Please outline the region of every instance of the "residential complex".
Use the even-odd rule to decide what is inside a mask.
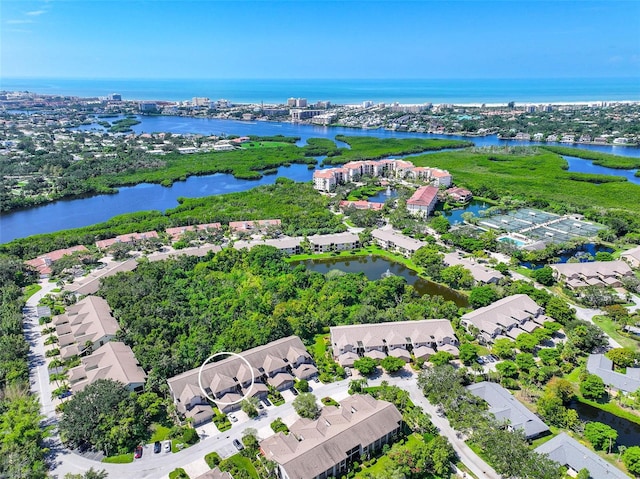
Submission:
[[[621,278],[634,275],[632,271],[626,262],[618,260],[616,261],[601,261],[581,263],[572,263],[556,264],[550,265],[554,272],[556,279],[564,281],[566,285],[572,289],[591,286],[622,287]]]
[[[138,363],[133,352],[130,347],[121,342],[108,342],[94,351],[91,355],[83,357],[80,365],[69,370],[69,380],[72,391],[77,392],[82,390],[88,385],[99,379],[110,379],[120,382],[130,391],[142,392],[147,375]]]
[[[418,216],[429,216],[434,210],[437,204],[439,189],[434,186],[427,185],[419,187],[407,201],[406,206],[409,213]]]
[[[531,439],[548,432],[549,428],[541,419],[528,409],[513,396],[507,389],[496,383],[485,381],[467,386],[467,390],[476,396],[486,401],[489,406],[489,413],[493,414],[498,421],[508,423],[511,430],[521,430],[527,439]]]
[[[83,245],[79,245],[68,248],[48,252],[33,259],[25,262],[28,266],[35,268],[41,278],[46,278],[51,274],[52,270],[51,268],[52,264],[64,257],[80,251],[88,252],[88,249]]]
[[[376,177],[385,176],[391,176],[402,179],[407,178],[425,180],[437,186],[451,186],[452,177],[449,172],[435,168],[421,167],[415,167],[410,161],[385,159],[376,161],[372,160],[347,162],[341,167],[320,170],[316,170],[313,175],[314,188],[320,191],[332,191],[339,184],[355,181],[364,176]]]
[[[334,357],[341,366],[353,366],[354,362],[364,356],[376,359],[384,359],[387,355],[397,357],[409,362],[412,355],[417,359],[427,359],[438,351],[445,351],[458,355],[458,342],[450,322],[445,319],[432,319],[428,320],[407,321],[341,326],[330,327],[331,345]]]
[[[620,258],[628,262],[631,267],[636,268],[640,268],[640,245],[628,250],[621,253]]]
[[[545,455],[550,459],[568,468],[568,475],[573,477],[577,476],[578,472],[583,469],[589,470],[589,477],[596,479],[628,479],[628,476],[594,452],[584,446],[563,432],[536,448],[535,452]]]
[[[104,299],[96,296],[88,296],[77,303],[67,308],[65,313],[54,317],[51,324],[55,327],[62,359],[68,359],[99,347],[113,339],[120,328],[116,319],[112,316],[110,307]]]
[[[606,385],[626,393],[632,393],[640,389],[640,368],[627,367],[624,374],[613,370],[613,362],[603,354],[590,354],[587,363],[587,371],[592,374],[596,375],[601,378]]]
[[[461,317],[461,324],[466,327],[469,332],[477,335],[482,342],[490,343],[499,338],[505,337],[511,339],[515,339],[522,333],[530,333],[551,319],[543,314],[543,308],[538,305],[528,296],[524,294],[516,294],[497,301],[491,304],[468,313]]]
[[[115,238],[100,240],[95,243],[99,249],[105,249],[117,243],[133,243],[147,239],[158,238],[158,234],[155,230],[142,233],[133,233],[116,236]]]
[[[244,361],[236,356],[230,356],[220,361],[208,363],[202,370],[201,380],[206,393],[212,398],[219,401],[219,409],[224,412],[229,412],[240,408],[240,400],[246,395],[263,399],[268,395],[268,385],[280,391],[293,387],[295,379],[307,379],[317,374],[317,369],[302,342],[297,336],[291,336],[240,353],[253,368],[249,369]],[[168,385],[179,412],[193,419],[195,425],[208,421],[213,415],[213,410],[208,400],[199,386],[199,367],[168,379]],[[251,387],[252,379],[254,383]]]
[[[172,241],[176,241],[181,238],[184,234],[188,232],[199,231],[204,231],[216,229],[218,230],[222,227],[220,223],[211,223],[209,224],[201,224],[197,225],[183,226],[171,228],[167,228],[165,231],[169,236]]]
[[[465,258],[460,252],[456,251],[455,252],[444,254],[444,263],[448,266],[460,265],[469,270],[475,281],[481,283],[497,283],[504,278],[504,275],[496,270],[485,266],[479,263],[474,258]]]
[[[392,442],[399,433],[401,428],[402,415],[394,405],[385,401],[379,401],[368,395],[354,395],[342,401],[339,406],[325,406],[317,420],[300,419],[290,426],[290,434],[278,433],[260,442],[260,448],[265,458],[277,463],[279,479],[324,479],[343,476],[355,461],[360,461],[362,456],[369,457],[385,445]]]
[[[424,242],[405,235],[395,230],[392,230],[379,228],[372,231],[371,234],[374,241],[381,247],[389,250],[398,252],[408,257],[415,253],[420,248],[428,244]]]
[[[252,220],[229,222],[229,228],[231,233],[248,233],[263,232],[270,227],[277,228],[281,227],[281,219],[268,219],[266,220]]]

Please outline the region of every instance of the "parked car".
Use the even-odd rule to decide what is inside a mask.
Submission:
[[[171,448],[172,444],[170,440],[169,440],[165,442],[164,447],[164,451],[167,452],[171,452]]]
[[[269,400],[268,398],[265,398],[262,400],[266,407],[267,406],[271,406],[272,404]]]
[[[316,376],[313,378],[314,382],[319,383],[320,381],[318,376]]]
[[[294,396],[297,396],[299,393],[294,386],[293,388],[292,386],[291,391]]]
[[[263,410],[264,408],[263,404],[260,402],[259,401],[257,407],[259,410]]]
[[[137,446],[134,451],[134,459],[138,459],[142,457],[143,451],[143,450],[142,446]]]
[[[499,361],[499,358],[495,355],[492,354],[488,356],[491,358],[492,358],[493,362],[495,362]]]
[[[482,357],[478,357],[476,360],[477,363],[482,365],[485,362],[483,358]]]
[[[229,414],[228,417],[230,421],[235,423],[236,422],[238,421],[237,417],[235,415],[231,414]]]
[[[345,367],[344,369],[346,376],[350,376],[352,375],[351,371],[349,367]]]
[[[237,439],[234,439],[233,442],[233,444],[239,452],[240,451],[244,449],[244,448],[243,444]]]
[[[161,442],[159,441],[155,441],[154,446],[153,452],[156,454],[161,452]]]

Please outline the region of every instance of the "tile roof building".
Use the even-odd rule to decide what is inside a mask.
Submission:
[[[543,308],[539,306],[531,298],[524,294],[517,294],[499,300],[491,304],[468,313],[461,317],[461,323],[470,333],[474,328],[479,332],[477,337],[488,344],[501,337],[507,337],[511,339],[516,339],[518,335],[526,332],[530,333],[551,319],[543,314]]]
[[[341,326],[330,327],[331,344],[334,357],[342,366],[353,366],[353,362],[364,356],[381,359],[389,355],[402,358],[409,362],[411,353],[418,359],[427,359],[438,350],[448,351],[454,355],[458,355],[458,342],[450,322],[445,319],[432,319],[428,320],[407,321]]]
[[[569,475],[576,476],[579,471],[584,468],[588,470],[591,478],[596,479],[628,479],[628,476],[614,466],[580,443],[563,432],[552,439],[536,448],[535,452],[545,455],[550,459],[570,469]]]
[[[231,356],[220,361],[208,363],[202,370],[202,384],[209,396],[220,401],[220,410],[226,413],[240,408],[240,404],[221,404],[234,402],[249,394],[254,397],[266,397],[268,390],[267,383],[280,391],[293,387],[294,378],[307,379],[317,374],[317,369],[299,337],[290,336],[240,353],[251,364],[252,370],[248,369],[246,363],[236,356]],[[198,378],[200,368],[195,368],[167,380],[174,401],[180,413],[190,416],[195,406],[202,406],[200,414],[206,409],[211,410],[209,402],[200,389]],[[255,380],[251,388],[252,375]]]
[[[380,210],[384,207],[383,203],[379,203],[371,202],[365,200],[351,201],[345,200],[341,200],[339,206],[341,210],[343,210],[352,207],[358,210],[372,210],[376,211]]]
[[[627,367],[625,374],[620,373],[613,370],[613,362],[603,354],[590,354],[587,363],[587,371],[592,374],[596,375],[602,379],[605,384],[619,390],[627,393],[631,393],[640,390],[640,368],[635,368]]]
[[[233,476],[229,472],[225,472],[221,471],[217,466],[209,471],[205,472],[205,473],[198,476],[194,479],[233,479]]]
[[[47,277],[52,273],[51,265],[63,257],[79,251],[88,252],[88,249],[83,245],[79,245],[68,248],[62,249],[49,252],[27,261],[25,263],[37,270],[41,278]]]
[[[521,429],[527,439],[534,438],[549,431],[548,427],[540,418],[530,411],[521,403],[507,390],[500,385],[492,382],[483,381],[478,383],[467,386],[467,390],[476,396],[486,401],[489,406],[489,412],[494,415],[497,420],[501,422],[508,422],[511,429],[516,430]]]
[[[342,401],[340,407],[325,406],[317,420],[301,419],[291,425],[289,434],[279,433],[260,442],[260,449],[267,460],[275,461],[278,466],[278,476],[282,479],[325,479],[333,477],[342,477],[355,461],[360,461],[361,456],[368,456],[394,440],[400,431],[402,416],[396,407],[389,402],[377,400],[367,395],[354,395]]]
[[[415,253],[420,248],[428,244],[405,235],[395,230],[381,229],[376,229],[371,232],[372,237],[379,246],[386,249],[398,252],[408,257]]]
[[[64,314],[55,316],[51,321],[56,330],[60,351],[62,359],[67,359],[84,353],[88,346],[95,349],[110,341],[119,329],[119,324],[112,315],[108,303],[102,298],[95,296],[88,296],[77,303],[67,308]]]
[[[420,186],[406,203],[407,209],[410,213],[414,215],[429,216],[434,210],[438,200],[438,188],[433,186]]]
[[[465,203],[471,200],[473,196],[472,192],[464,188],[454,187],[455,188],[450,188],[445,191],[446,196],[452,200],[456,202],[460,202]]]
[[[308,239],[313,249],[314,253],[348,250],[358,248],[360,245],[359,235],[348,232],[341,233],[309,236]]]
[[[254,233],[261,232],[265,230],[269,227],[275,227],[279,228],[281,225],[281,219],[268,219],[266,220],[250,220],[230,222],[229,227],[231,233],[237,233],[241,232],[248,233]]]
[[[142,240],[154,238],[158,238],[158,234],[155,230],[142,233],[133,233],[121,235],[117,236],[118,237],[102,240],[100,240],[95,243],[99,249],[105,249],[117,243],[135,243]]]
[[[168,228],[164,231],[170,236],[172,242],[179,240],[186,232],[199,231],[203,231],[215,229],[221,229],[221,223],[211,223],[209,224],[204,224],[184,226]]]
[[[444,262],[447,266],[460,265],[469,270],[475,281],[482,283],[497,283],[504,278],[503,274],[493,269],[479,263],[474,259],[464,257],[461,253],[456,251],[457,252],[448,253],[444,255]]]
[[[245,248],[250,249],[255,246],[262,245],[272,246],[288,254],[297,254],[301,253],[301,244],[304,239],[303,237],[282,237],[277,239],[255,240],[247,241],[241,240],[234,242],[233,247],[236,249],[243,249]]]
[[[620,257],[629,263],[630,266],[634,268],[640,268],[640,245],[621,253]]]
[[[339,184],[355,181],[364,176],[378,177],[383,176],[393,176],[399,178],[424,179],[437,186],[451,186],[452,178],[450,173],[441,169],[425,167],[415,167],[411,161],[402,160],[382,159],[384,160],[374,160],[354,161],[346,163],[341,167],[318,170],[314,171],[313,178],[314,188],[320,191],[332,191]]]
[[[554,272],[556,279],[564,281],[567,286],[574,289],[593,285],[611,287],[622,287],[621,278],[634,275],[628,264],[620,260],[616,261],[601,261],[581,263],[572,263],[556,264],[550,265]]]
[[[94,351],[91,355],[83,357],[80,365],[69,370],[69,380],[72,391],[77,392],[82,390],[88,385],[99,379],[111,379],[123,383],[128,390],[135,391],[141,391],[144,385],[146,375],[144,371],[139,365],[130,347],[120,342],[108,342]]]

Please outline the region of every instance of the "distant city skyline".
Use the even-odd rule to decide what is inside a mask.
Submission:
[[[640,77],[640,1],[494,1],[409,1],[405,2],[305,1],[260,2],[184,1],[59,1],[3,0],[0,6],[0,78],[223,78],[351,79],[356,78],[559,78]]]

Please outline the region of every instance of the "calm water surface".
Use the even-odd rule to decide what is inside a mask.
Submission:
[[[579,416],[580,420],[588,422],[598,422],[606,424],[614,429],[618,432],[618,438],[616,444],[628,447],[640,445],[640,424],[635,423],[610,413],[580,402],[575,401],[570,404],[570,408],[575,409]]]
[[[86,226],[104,221],[116,215],[153,209],[163,211],[178,205],[177,199],[181,197],[199,197],[246,190],[262,184],[272,184],[279,175],[299,181],[310,181],[313,172],[304,165],[293,165],[288,168],[279,168],[277,174],[266,176],[259,180],[239,180],[230,175],[214,175],[191,177],[184,182],[177,182],[169,188],[153,184],[146,184],[120,188],[118,194],[59,201],[51,204],[12,212],[0,216],[0,243],[32,235]],[[402,132],[325,127],[288,123],[258,122],[167,116],[139,117],[141,123],[132,127],[135,132],[170,132],[175,133],[257,135],[267,136],[278,135],[301,137],[299,144],[304,144],[308,138],[334,138],[339,134],[354,136],[368,136],[384,138],[405,138],[412,137],[460,139],[473,141],[477,146],[514,145],[532,145],[527,142],[503,141],[494,136],[473,138]],[[595,145],[581,145],[582,148],[627,156],[640,157],[640,148],[630,147]],[[452,222],[461,221],[460,216],[465,210],[455,210],[446,214]],[[581,160],[575,165],[587,168],[592,162]],[[81,128],[95,128],[97,124]],[[619,174],[625,170],[611,170]],[[466,209],[473,212],[473,205]],[[338,146],[346,146],[341,141]]]
[[[442,296],[444,299],[454,301],[459,307],[468,307],[468,301],[466,297],[447,287],[422,278],[414,271],[397,262],[373,255],[368,256],[340,257],[334,258],[310,260],[292,263],[292,265],[303,264],[310,270],[325,274],[332,270],[337,269],[349,273],[364,273],[369,280],[380,280],[386,273],[401,276],[406,279],[408,284],[412,285],[420,295]]]

